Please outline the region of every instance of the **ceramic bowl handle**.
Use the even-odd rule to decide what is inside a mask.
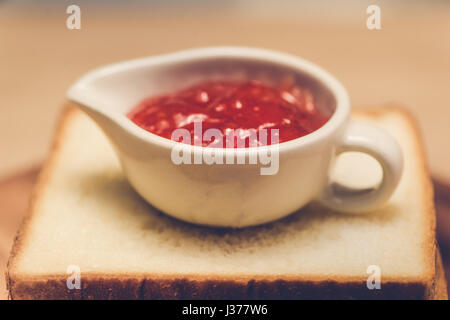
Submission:
[[[337,155],[349,151],[366,153],[376,159],[380,164],[382,169],[383,175],[381,183],[377,187],[366,189],[358,189],[350,188],[334,182],[330,182],[324,190],[319,200],[323,204],[327,207],[341,212],[358,214],[374,210],[384,205],[395,190],[399,182],[403,167],[403,158],[400,147],[393,137],[376,127],[351,121],[337,149]]]

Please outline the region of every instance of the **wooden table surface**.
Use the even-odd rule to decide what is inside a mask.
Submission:
[[[6,176],[11,172],[41,162],[45,157],[56,120],[64,100],[66,90],[75,79],[92,68],[117,61],[179,50],[194,47],[220,45],[237,45],[269,48],[295,54],[321,65],[341,80],[348,90],[354,106],[377,106],[391,103],[407,106],[419,121],[426,143],[431,170],[437,178],[450,183],[450,150],[449,146],[450,128],[449,84],[450,68],[450,3],[437,2],[434,6],[417,6],[410,4],[392,7],[385,3],[381,6],[382,30],[370,31],[365,27],[367,1],[331,1],[324,7],[311,5],[301,1],[278,1],[260,6],[257,1],[224,1],[219,8],[201,2],[203,7],[189,7],[175,8],[161,5],[110,9],[82,1],[80,5],[82,14],[81,30],[68,30],[65,24],[67,3],[55,1],[52,7],[14,6],[15,1],[0,3],[0,146],[0,176]]]
[[[108,9],[81,0],[82,30],[68,30],[65,25],[67,3],[55,1],[52,6],[17,5],[14,1],[0,2],[0,147],[0,229],[0,274],[2,274],[13,236],[26,209],[30,191],[36,176],[37,168],[47,154],[56,121],[65,97],[65,91],[76,78],[94,67],[122,60],[202,46],[223,45],[237,45],[269,48],[299,55],[324,67],[342,81],[349,91],[353,106],[374,106],[392,103],[408,107],[419,122],[426,144],[429,164],[437,185],[438,229],[445,260],[450,260],[448,253],[450,246],[450,193],[446,186],[450,181],[450,125],[449,86],[450,64],[450,3],[439,2],[429,6],[413,4],[393,5],[382,2],[382,30],[370,31],[365,27],[367,1],[353,1],[351,6],[332,4],[313,6],[305,2],[279,1],[263,6],[257,1],[233,1],[223,2],[219,8],[204,4],[200,7],[187,6],[179,8],[162,5]],[[4,286],[4,279],[0,276],[0,291]]]

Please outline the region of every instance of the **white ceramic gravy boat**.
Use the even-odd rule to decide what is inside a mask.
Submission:
[[[126,177],[137,192],[155,207],[174,217],[197,224],[231,227],[241,227],[265,223],[285,216],[315,199],[336,210],[351,213],[364,213],[382,206],[394,191],[400,179],[403,162],[400,148],[391,136],[378,129],[349,120],[350,105],[346,90],[340,83],[324,70],[300,58],[267,50],[236,47],[215,47],[190,50],[124,62],[97,69],[83,76],[68,90],[68,98],[76,103],[102,128],[113,144],[120,160]],[[321,109],[332,113],[330,120],[321,128],[306,136],[276,145],[257,148],[235,149],[220,149],[227,155],[243,154],[246,158],[262,150],[278,153],[278,171],[272,175],[261,175],[260,169],[268,165],[187,164],[175,165],[171,159],[171,150],[179,143],[157,136],[139,127],[126,117],[127,112],[144,98],[162,93],[173,92],[202,80],[211,79],[243,80],[250,79],[275,83],[287,76],[292,77],[296,82],[312,91],[316,103]],[[364,191],[347,189],[329,182],[329,173],[338,154],[346,151],[358,151],[370,154],[380,163],[383,170],[383,179],[378,187]],[[198,154],[203,152],[205,148],[182,144],[182,149]]]

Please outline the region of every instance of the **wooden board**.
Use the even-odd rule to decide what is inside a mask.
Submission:
[[[65,23],[67,2],[52,1],[52,8],[39,4],[33,7],[30,0],[20,7],[17,1],[7,1],[0,5],[0,140],[0,176],[43,160],[47,152],[54,125],[67,89],[79,76],[95,67],[118,61],[203,46],[232,45],[263,47],[298,55],[319,64],[337,77],[348,89],[353,106],[375,106],[392,103],[407,106],[419,121],[426,144],[431,172],[450,184],[450,148],[444,147],[450,135],[448,97],[448,77],[450,73],[450,3],[439,1],[419,8],[410,2],[385,2],[382,6],[382,30],[369,31],[365,25],[367,1],[352,1],[345,5],[332,0],[315,7],[307,1],[274,1],[263,6],[257,1],[223,1],[220,7],[214,7],[211,1],[186,1],[189,8],[172,6],[150,5],[144,8],[133,6],[126,8],[107,8],[88,1],[81,2],[82,18],[81,30],[67,30]]]

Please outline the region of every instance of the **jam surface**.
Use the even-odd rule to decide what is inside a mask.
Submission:
[[[325,114],[316,108],[314,98],[309,90],[295,85],[287,85],[276,87],[269,86],[257,81],[240,82],[222,81],[206,81],[172,93],[147,98],[137,105],[127,116],[139,126],[148,131],[165,138],[171,139],[173,131],[180,128],[189,130],[192,138],[189,143],[194,144],[194,140],[199,138],[193,124],[201,122],[202,134],[209,129],[219,129],[223,141],[202,139],[201,145],[212,147],[244,147],[244,145],[227,145],[225,141],[229,133],[235,131],[245,142],[245,147],[267,145],[273,144],[272,135],[277,135],[278,143],[295,139],[306,135],[318,129],[326,123],[330,116]],[[267,138],[263,140],[260,129],[266,129]],[[251,134],[257,131],[257,137]]]

